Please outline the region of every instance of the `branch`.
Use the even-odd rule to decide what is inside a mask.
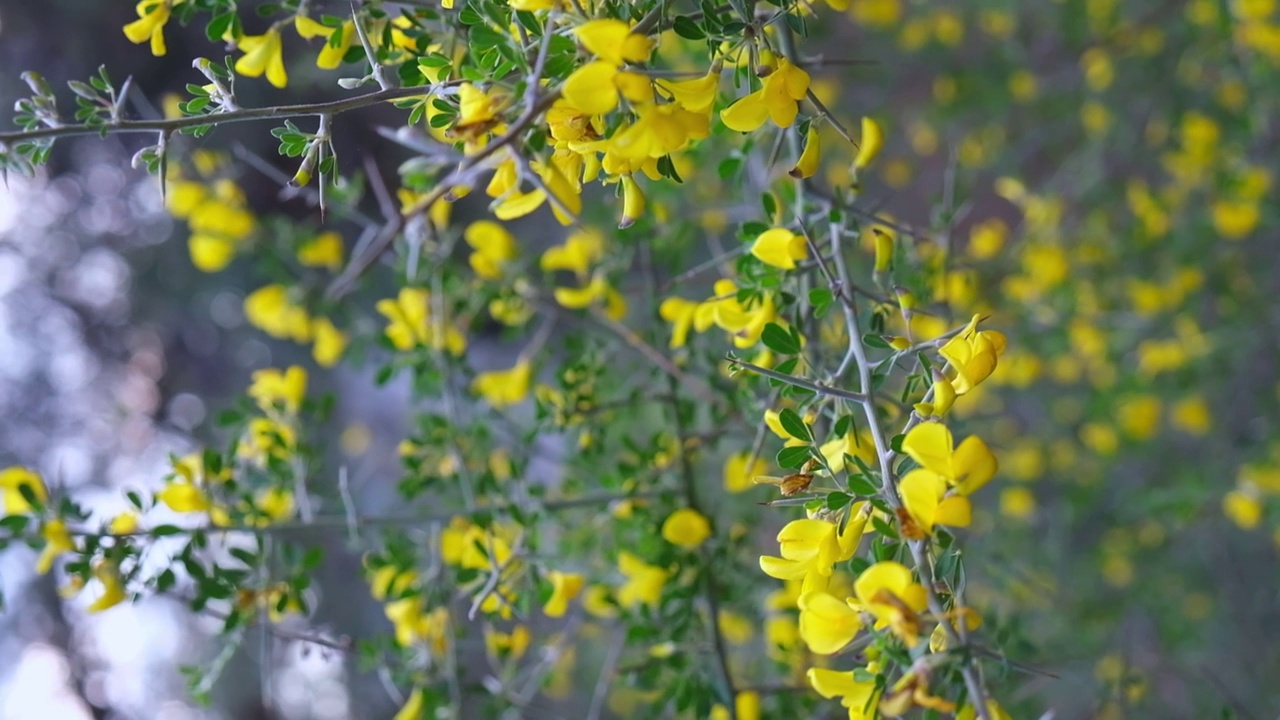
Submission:
[[[349,531],[352,526],[367,527],[428,525],[447,522],[467,513],[457,511],[451,512],[372,516],[357,516],[348,514],[315,516],[310,522],[286,522],[262,527],[246,526],[221,526],[209,525],[181,528],[167,526],[164,533],[157,535],[154,530],[142,530],[126,533],[113,533],[82,529],[71,529],[70,534],[75,537],[102,539],[111,538],[188,536],[198,533],[244,533],[258,535],[279,535],[316,530],[339,529]],[[620,500],[654,497],[658,492],[629,494],[600,494],[543,502],[538,506],[543,510],[553,511],[608,504]],[[509,503],[475,508],[479,511],[502,512],[518,506]]]
[[[166,119],[112,121],[94,125],[80,124],[64,125],[4,133],[0,133],[0,144],[14,143],[73,136],[169,131],[175,131],[196,127],[249,121],[329,114],[334,115],[398,99],[429,94],[456,81],[430,85],[387,89],[333,101],[241,109],[215,114]]]
[[[867,395],[837,388],[827,385],[807,380],[801,377],[784,374],[737,358],[731,354],[725,358],[732,364],[790,385],[810,390],[821,395],[840,398],[860,403],[865,403],[869,400]]]

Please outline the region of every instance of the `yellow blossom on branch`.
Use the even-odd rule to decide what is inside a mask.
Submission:
[[[753,132],[770,119],[779,127],[786,128],[793,124],[798,113],[799,101],[806,97],[810,83],[810,77],[804,70],[792,64],[787,59],[779,59],[777,66],[765,77],[761,88],[740,99],[721,112],[721,119],[731,130],[742,132]]]
[[[642,559],[627,551],[621,551],[618,557],[618,570],[627,580],[617,590],[617,602],[624,607],[633,608],[641,604],[656,606],[661,597],[662,592],[669,578],[669,573],[662,568],[647,564]]]
[[[234,65],[236,72],[247,77],[260,77],[265,73],[268,81],[276,88],[284,88],[288,81],[283,59],[283,51],[281,35],[278,29],[271,27],[264,35],[240,37],[237,43],[240,49],[245,53]]]
[[[477,375],[472,384],[472,391],[483,398],[493,407],[502,408],[517,404],[523,401],[529,395],[532,366],[529,360],[523,358],[508,370],[484,372]]]
[[[36,572],[41,575],[47,574],[59,556],[76,550],[76,546],[64,521],[58,518],[54,518],[44,523],[41,532],[45,544],[36,562]]]
[[[127,38],[136,45],[149,41],[151,51],[155,57],[165,56],[167,50],[163,30],[171,15],[171,9],[173,5],[181,4],[185,0],[142,0],[135,6],[139,19],[124,26],[123,31]]]
[[[23,515],[31,512],[35,509],[28,500],[28,494],[42,504],[48,501],[48,494],[44,481],[38,473],[25,467],[13,466],[0,471],[0,493],[3,493],[3,510],[6,515]],[[24,495],[22,487],[28,488]]]

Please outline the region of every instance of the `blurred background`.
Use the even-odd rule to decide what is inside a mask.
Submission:
[[[1028,673],[1010,667],[1007,685],[1020,718],[1053,707],[1059,717],[1276,717],[1280,712],[1280,654],[1273,645],[1280,613],[1277,495],[1280,491],[1280,327],[1276,183],[1280,17],[1269,0],[1056,0],[1051,2],[848,0],[828,3],[849,20],[814,24],[824,56],[811,58],[817,93],[847,121],[869,113],[886,124],[890,144],[863,190],[864,207],[921,231],[918,252],[951,265],[938,274],[959,320],[980,311],[1011,340],[992,385],[958,411],[1001,457],[1001,478],[967,541],[973,562],[970,598],[989,610],[993,630]],[[121,488],[157,486],[177,456],[217,437],[214,417],[241,395],[253,369],[308,361],[307,350],[268,339],[245,324],[244,295],[261,284],[248,261],[213,276],[196,271],[151,178],[128,164],[149,137],[59,141],[47,170],[0,187],[0,466],[27,464],[107,518],[124,509]],[[344,718],[389,717],[400,701],[373,672],[360,672],[339,653],[261,637],[257,650],[222,659],[213,636],[220,624],[160,599],[92,616],[58,596],[56,575],[34,576],[29,553],[18,548],[0,557],[6,611],[0,618],[0,718],[254,718]],[[0,14],[0,108],[22,93],[18,72],[35,69],[53,83],[89,77],[103,64],[117,81],[132,75],[137,116],[159,113],[165,95],[196,81],[188,59],[215,53],[199,28],[168,28],[169,58],[157,61],[118,30],[134,17],[131,3],[6,0]],[[376,512],[394,506],[406,387],[374,384],[371,370],[313,372],[313,389],[335,393],[331,458],[350,467],[360,507]],[[326,600],[309,623],[336,638],[386,632],[390,626],[365,591],[344,592],[361,570],[337,531],[312,538],[332,551],[313,583]],[[281,197],[274,141],[263,126],[247,124],[216,130],[207,145],[268,159],[237,177],[255,211],[318,226],[318,210],[303,197]],[[379,110],[343,123],[337,141],[392,169],[405,152],[374,137]],[[304,100],[340,95],[330,75],[314,69],[310,49],[291,57],[289,92]],[[209,709],[192,705],[180,665],[227,663]],[[262,84],[243,83],[245,105],[263,105]],[[505,347],[494,339],[480,349],[506,368]]]

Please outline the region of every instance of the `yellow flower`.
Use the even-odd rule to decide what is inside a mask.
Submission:
[[[855,170],[868,166],[880,153],[883,147],[884,141],[883,129],[873,119],[863,116],[862,121],[862,135],[858,153],[854,161]]]
[[[688,334],[693,324],[695,315],[698,307],[698,303],[678,297],[673,296],[663,300],[659,308],[660,317],[673,325],[672,336],[669,346],[673,350],[687,345]]]
[[[43,575],[48,573],[57,557],[76,550],[75,543],[62,519],[55,518],[44,523],[41,532],[45,544],[36,562],[36,573]]]
[[[925,469],[942,476],[948,484],[956,487],[965,495],[971,494],[987,483],[994,475],[998,467],[997,460],[985,443],[978,436],[969,436],[953,451],[953,440],[950,430],[944,425],[934,422],[928,422],[918,425],[909,432],[902,442],[902,449]]]
[[[434,327],[435,323],[430,314],[430,294],[427,290],[418,288],[402,288],[396,299],[382,299],[376,305],[377,311],[389,320],[385,334],[397,350],[406,351],[422,346],[446,350],[455,357],[465,352],[466,338],[453,326],[444,327],[443,338],[439,337]]]
[[[248,392],[249,396],[254,399],[262,410],[267,413],[275,413],[281,406],[286,413],[292,415],[297,413],[306,391],[307,383],[307,371],[300,366],[290,366],[285,372],[275,368],[267,368],[255,371],[251,376],[252,382]]]
[[[766,264],[786,270],[796,269],[796,261],[806,259],[808,255],[806,238],[785,228],[778,227],[766,231],[757,237],[751,248],[751,254]]]
[[[803,580],[802,592],[825,589],[836,563],[850,559],[856,551],[868,518],[866,503],[857,503],[850,508],[850,518],[841,532],[833,522],[816,519],[800,519],[792,521],[782,528],[777,537],[780,547],[780,557],[761,556],[759,563],[762,571],[774,578],[785,580]]]
[[[297,255],[300,264],[307,267],[323,267],[335,272],[341,269],[344,255],[344,248],[341,235],[334,231],[326,231],[307,241],[299,249]]]
[[[733,716],[738,720],[760,720],[761,716],[759,694],[754,691],[742,691],[735,694]],[[729,720],[730,714],[724,706],[718,704],[712,707],[709,720]]]
[[[988,717],[992,720],[1012,720],[1012,718],[999,704],[995,699],[988,699],[987,702]],[[976,708],[971,704],[967,704],[958,711],[954,720],[978,720],[979,716]]]
[[[683,508],[677,510],[667,517],[662,526],[661,533],[664,539],[670,543],[691,550],[701,545],[711,534],[711,527],[707,518],[696,510],[689,508]]]
[[[550,247],[541,255],[540,268],[544,271],[569,270],[575,273],[579,279],[585,279],[590,273],[591,267],[604,256],[604,238],[597,230],[587,229],[574,232],[567,237],[564,243]]]
[[[235,63],[234,70],[247,77],[259,77],[265,73],[269,82],[276,88],[284,88],[288,82],[283,59],[282,42],[280,32],[273,26],[265,34],[257,36],[245,36],[239,39],[238,46],[245,54]]]
[[[283,459],[292,454],[296,444],[296,434],[293,427],[270,418],[259,417],[250,421],[245,435],[238,446],[238,454],[243,458],[256,464],[263,465],[271,458]]]
[[[1243,489],[1235,489],[1225,495],[1223,499],[1223,508],[1224,514],[1241,529],[1250,530],[1256,527],[1262,519],[1263,507],[1258,497],[1256,490],[1247,487]]]
[[[139,516],[137,512],[130,510],[117,515],[108,523],[107,531],[112,534],[121,535],[127,535],[138,531],[140,525],[139,520]]]
[[[289,296],[289,290],[281,285],[273,284],[262,287],[246,296],[243,305],[245,315],[250,324],[279,339],[290,339],[296,342],[309,342],[312,338],[312,320],[305,308],[294,303]]]
[[[741,493],[755,486],[751,478],[768,473],[768,465],[763,458],[757,457],[749,468],[750,452],[740,452],[729,457],[724,465],[723,478],[724,489],[732,493]]]
[[[672,101],[688,111],[695,113],[709,113],[715,101],[720,75],[719,69],[713,66],[706,75],[700,78],[679,81],[663,79],[656,80],[656,86],[671,97]]]
[[[553,587],[551,596],[544,606],[543,613],[549,617],[562,617],[567,612],[568,604],[579,595],[584,586],[585,580],[581,574],[556,571],[550,571],[547,576]]]
[[[618,558],[618,569],[628,579],[617,590],[617,602],[624,607],[633,608],[641,604],[656,606],[661,597],[662,591],[669,577],[667,570],[648,564],[638,557],[626,551],[620,551]]]
[[[316,317],[312,325],[314,337],[313,357],[317,364],[326,368],[333,367],[338,361],[344,352],[348,342],[347,334],[336,327],[327,317]]]
[[[863,610],[872,613],[877,619],[876,627],[888,627],[910,647],[915,647],[919,638],[919,621],[916,615],[926,607],[926,594],[924,588],[913,580],[911,570],[900,563],[889,561],[881,561],[869,567],[859,576],[854,585],[855,594]]]
[[[167,50],[162,30],[171,16],[171,5],[181,4],[183,0],[142,0],[135,6],[139,19],[124,26],[123,31],[127,38],[134,44],[140,44],[149,41],[153,56],[158,57],[164,56]]]
[[[846,672],[816,667],[808,670],[806,676],[811,686],[822,696],[829,699],[839,697],[843,706],[849,709],[850,720],[873,720],[876,716],[876,699],[879,693],[874,679],[858,682],[851,671]]]
[[[469,225],[464,233],[464,239],[473,250],[469,260],[472,268],[478,276],[487,279],[499,279],[502,274],[502,267],[517,255],[514,237],[499,223],[488,220],[480,220]]]
[[[999,355],[1003,353],[1006,345],[1005,335],[996,331],[980,331],[976,329],[981,316],[975,314],[964,331],[949,340],[939,351],[952,367],[956,375],[952,382],[957,395],[964,395],[988,377],[995,369]]]
[[[807,95],[811,78],[804,70],[793,65],[785,59],[780,59],[777,66],[765,79],[760,89],[740,99],[721,112],[721,119],[728,128],[740,132],[750,132],[759,128],[767,119],[771,119],[779,128],[791,127],[798,113],[799,101]]]
[[[419,687],[414,689],[403,706],[394,716],[393,720],[420,720],[424,716],[425,708],[425,697],[423,689]]]
[[[909,539],[916,540],[932,534],[934,525],[945,525],[955,527],[966,527],[970,524],[971,508],[968,498],[961,494],[947,495],[948,487],[946,480],[938,473],[924,469],[916,469],[906,474],[900,481],[898,490],[905,510],[909,515],[913,525],[903,522],[902,534]]]
[[[496,408],[502,408],[522,402],[529,395],[531,374],[531,363],[526,359],[521,359],[511,368],[507,370],[485,372],[477,375],[472,382],[472,391],[484,398],[491,405]]]
[[[811,126],[807,134],[803,151],[797,161],[796,165],[789,173],[792,178],[808,178],[817,173],[821,160],[821,139],[816,126]]]
[[[486,627],[485,642],[487,653],[493,658],[504,657],[517,661],[524,654],[528,647],[532,636],[525,625],[516,625],[509,634]]]
[[[189,482],[175,481],[166,484],[156,495],[156,499],[177,513],[207,512],[211,506],[210,500],[201,488]]]
[[[317,59],[316,66],[321,69],[336,69],[341,63],[343,58],[355,39],[356,33],[354,22],[350,20],[345,21],[339,28],[330,27],[314,20],[304,15],[296,15],[294,19],[296,32],[304,39],[311,39],[317,37],[323,37],[326,41]],[[338,37],[337,42],[333,39],[336,34]]]
[[[862,620],[859,612],[847,603],[824,591],[804,592],[798,600],[799,614],[799,633],[811,652],[821,655],[829,655],[838,652],[851,642],[862,628]]]
[[[1224,200],[1216,200],[1211,207],[1211,214],[1214,227],[1218,234],[1224,238],[1231,240],[1238,240],[1244,238],[1254,231],[1260,221],[1260,210],[1257,202],[1250,200]]]
[[[22,466],[12,466],[0,471],[0,490],[3,494],[3,510],[6,515],[21,515],[33,512],[34,508],[24,496],[20,488],[25,485],[32,495],[42,504],[47,503],[48,495],[46,487],[40,475],[34,471]]]
[[[451,136],[471,142],[478,140],[492,132],[500,131],[503,127],[499,114],[508,106],[508,98],[498,93],[491,94],[467,81],[458,87],[459,112],[456,120],[448,132]]]
[[[617,67],[629,62],[636,63],[645,61],[649,56],[653,42],[646,36],[632,33],[630,28],[624,21],[613,19],[590,20],[574,29],[575,34],[582,45],[601,60]]]
[[[117,566],[113,563],[104,561],[97,564],[93,571],[93,575],[103,587],[103,591],[99,598],[87,607],[88,613],[97,613],[113,607],[123,601],[126,597],[124,586]]]

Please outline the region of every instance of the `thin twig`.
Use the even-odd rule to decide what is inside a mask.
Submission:
[[[167,119],[123,120],[92,125],[82,124],[69,124],[14,132],[0,133],[0,143],[16,143],[73,136],[167,131],[177,131],[189,128],[238,122],[312,116],[328,113],[334,115],[408,97],[428,95],[440,88],[461,81],[450,81],[434,85],[393,88],[332,101],[242,109],[214,114]]]
[[[796,376],[784,374],[740,359],[731,355],[727,357],[729,362],[742,368],[793,386],[810,390],[821,395],[840,398],[860,403],[868,402],[865,394],[844,390]]]

